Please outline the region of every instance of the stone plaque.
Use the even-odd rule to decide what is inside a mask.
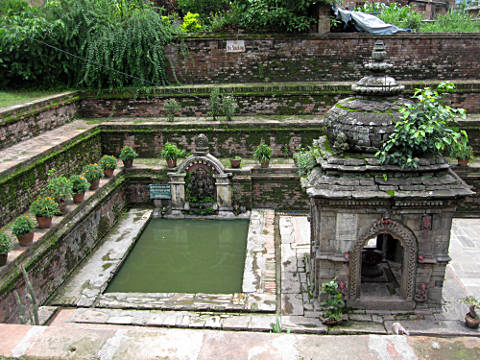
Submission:
[[[340,214],[337,214],[336,225],[336,237],[337,241],[353,241],[357,239],[357,234],[358,214],[348,213],[344,213]]]
[[[244,40],[227,40],[226,45],[226,52],[228,53],[232,53],[245,52],[245,45]]]
[[[150,184],[150,199],[171,199],[171,194],[170,185],[168,184]]]

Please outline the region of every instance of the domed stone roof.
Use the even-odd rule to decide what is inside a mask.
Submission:
[[[351,87],[357,96],[341,100],[328,111],[325,123],[328,140],[334,150],[339,149],[343,151],[373,153],[379,150],[384,142],[394,130],[394,124],[399,120],[401,107],[410,101],[396,96],[404,89],[403,85],[398,85],[395,79],[386,75],[386,71],[393,66],[385,61],[386,53],[383,41],[377,41],[374,46],[372,54],[372,62],[365,64],[365,68],[369,70],[371,74],[363,78]]]

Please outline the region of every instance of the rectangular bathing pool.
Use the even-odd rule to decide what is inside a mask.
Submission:
[[[209,220],[187,219],[176,220],[160,219],[152,219],[143,232],[118,272],[111,281],[106,292],[183,293],[235,293],[242,292],[242,283],[246,251],[246,244],[249,220]]]

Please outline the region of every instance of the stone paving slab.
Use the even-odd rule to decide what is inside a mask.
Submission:
[[[424,359],[447,360],[457,359],[472,360],[480,358],[480,339],[460,337],[446,339],[437,337],[410,337],[394,335],[323,336],[299,334],[277,334],[269,333],[179,329],[160,329],[110,326],[100,327],[86,327],[52,326],[48,327],[20,325],[0,324],[0,352],[1,356],[45,358],[117,360],[169,359],[186,360],[238,359],[267,360],[298,360],[302,359],[329,360],[409,360]]]
[[[139,209],[132,209],[120,219],[118,224],[111,230],[102,243],[90,257],[87,261],[83,263],[77,271],[59,291],[55,298],[51,301],[51,305],[63,305],[92,306],[96,299],[106,287],[125,257],[148,222],[153,210]]]

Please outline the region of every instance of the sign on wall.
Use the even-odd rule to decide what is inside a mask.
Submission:
[[[227,40],[226,45],[226,52],[229,53],[245,52],[245,45],[244,40]]]
[[[168,184],[150,184],[150,199],[171,199],[171,194],[170,185]]]

